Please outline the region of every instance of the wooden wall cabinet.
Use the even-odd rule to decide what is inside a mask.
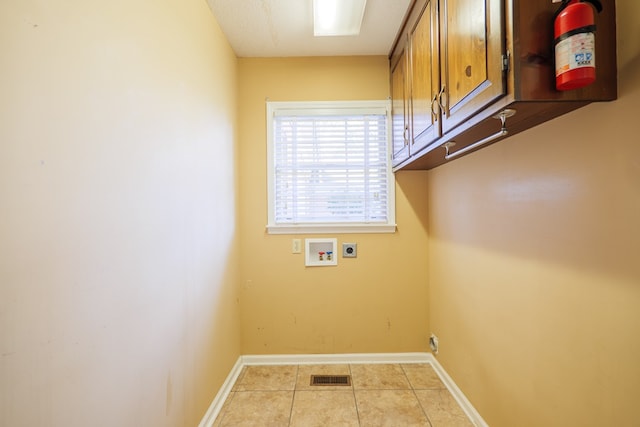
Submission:
[[[391,69],[391,86],[392,114],[394,123],[393,142],[394,147],[393,160],[394,166],[408,159],[441,135],[441,123],[437,98],[439,89],[437,17],[437,0],[426,0],[413,7],[406,33],[402,33],[396,48],[390,59]]]
[[[391,92],[394,114],[394,169],[430,169],[446,162],[445,154],[467,153],[593,102],[615,100],[617,95],[615,0],[603,0],[603,11],[596,16],[596,82],[584,88],[570,91],[555,90],[553,31],[553,16],[558,7],[549,0],[416,0],[412,4],[389,57],[391,69]],[[495,116],[506,110],[512,110],[513,116],[506,118],[505,127]],[[402,133],[395,120],[402,117]],[[487,141],[475,149],[477,141]]]
[[[417,21],[412,27],[408,34],[410,83],[410,121],[411,127],[410,154],[413,155],[421,150],[441,135],[442,128],[437,98],[440,85],[439,72],[439,54],[437,10],[437,0],[428,0],[421,9]]]
[[[410,133],[409,108],[409,100],[408,65],[405,45],[402,50],[398,53],[396,59],[392,65],[391,72],[391,94],[392,118],[393,162],[394,166],[410,157],[409,150]]]

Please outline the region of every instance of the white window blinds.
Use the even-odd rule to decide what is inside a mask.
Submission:
[[[273,163],[271,169],[270,226],[331,225],[388,225],[394,222],[393,207],[393,179],[390,169],[388,115],[387,103],[369,106],[342,103],[329,105],[305,103],[308,108],[270,108],[272,140],[270,149]]]

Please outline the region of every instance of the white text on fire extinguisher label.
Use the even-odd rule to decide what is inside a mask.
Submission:
[[[555,50],[556,68],[556,75],[575,69],[585,67],[595,67],[595,37],[593,32],[575,34],[557,43]]]

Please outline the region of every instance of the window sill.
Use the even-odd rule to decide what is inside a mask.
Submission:
[[[379,225],[369,224],[358,225],[354,224],[333,224],[331,225],[291,225],[287,226],[277,225],[267,225],[266,229],[268,234],[345,234],[368,233],[395,233],[396,229],[396,225],[382,224]]]

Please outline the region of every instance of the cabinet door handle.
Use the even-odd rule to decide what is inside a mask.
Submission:
[[[437,122],[439,109],[438,94],[435,94],[432,100],[431,101],[431,111],[432,119]]]
[[[443,113],[447,111],[446,107],[445,109],[447,99],[447,95],[445,91],[447,87],[443,85],[440,90],[437,96],[438,100],[439,107],[441,112]]]

